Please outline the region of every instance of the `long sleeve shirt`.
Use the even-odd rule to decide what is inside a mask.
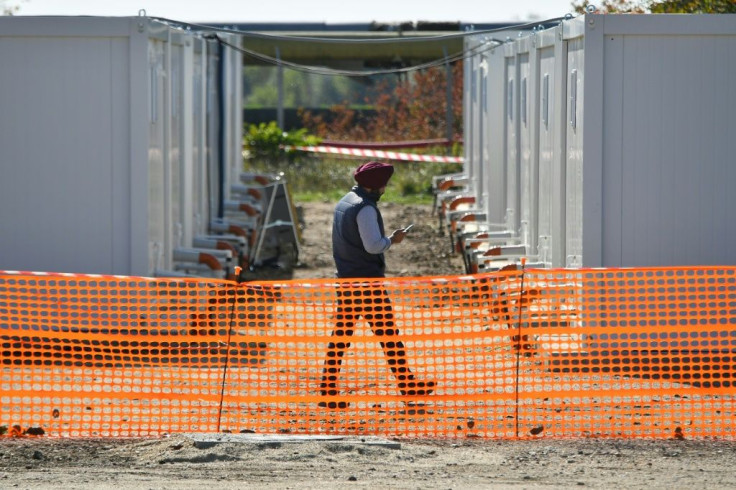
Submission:
[[[356,219],[358,226],[360,236],[364,247],[366,251],[372,254],[379,254],[388,250],[391,246],[391,242],[389,238],[382,235],[379,228],[378,223],[376,210],[370,206],[365,206],[358,213]]]

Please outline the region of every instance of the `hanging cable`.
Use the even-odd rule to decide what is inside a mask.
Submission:
[[[270,39],[274,41],[290,41],[332,44],[386,44],[428,42],[438,42],[471,36],[479,36],[514,30],[536,29],[571,18],[570,14],[560,17],[522,24],[517,24],[500,28],[433,36],[399,36],[379,39],[329,38],[278,35],[188,23],[159,17],[152,17],[151,20],[187,30],[215,31],[203,37],[215,39],[220,43],[255,59],[277,66],[283,66],[294,70],[318,75],[360,77],[399,74],[436,67],[466,59],[504,43],[504,41],[489,36],[486,41],[493,44],[484,44],[427,62],[407,67],[378,70],[340,70],[312,65],[304,65],[275,58],[259,52],[235,45],[221,39],[216,33],[237,34],[243,38]]]
[[[158,17],[151,17],[151,20],[182,28],[186,30],[201,30],[232,34],[236,34],[244,38],[251,38],[270,39],[276,41],[291,41],[321,43],[363,44],[409,43],[416,42],[439,41],[502,32],[513,30],[528,30],[549,24],[556,23],[570,18],[570,15],[521,24],[514,24],[500,28],[472,31],[467,31],[459,33],[430,36],[398,36],[389,38],[371,39],[362,38],[358,39],[352,38],[329,38],[292,35],[278,35],[252,31],[246,31],[206,25],[189,23]]]
[[[428,62],[408,67],[379,70],[340,70],[310,65],[304,65],[282,60],[259,53],[242,47],[236,46],[223,40],[215,34],[204,37],[217,40],[221,44],[252,57],[276,66],[284,66],[294,70],[319,75],[355,77],[398,74],[403,73],[407,73],[444,65],[448,63],[454,63],[458,61],[468,59],[475,55],[493,48],[504,43],[498,39],[490,38],[487,40],[495,44],[491,45],[483,44],[476,47]]]

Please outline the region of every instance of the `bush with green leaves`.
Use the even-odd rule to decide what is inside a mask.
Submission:
[[[274,120],[268,123],[250,124],[245,126],[244,137],[244,149],[246,157],[255,159],[264,158],[271,160],[276,160],[280,158],[284,155],[288,157],[294,155],[293,146],[311,146],[319,144],[321,140],[317,136],[309,135],[307,129],[303,128],[297,130],[283,131]]]

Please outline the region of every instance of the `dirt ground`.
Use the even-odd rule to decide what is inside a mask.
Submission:
[[[451,253],[449,237],[440,235],[437,215],[432,213],[432,206],[402,205],[383,201],[379,205],[383,216],[387,234],[397,228],[402,228],[414,224],[407,237],[403,242],[392,247],[386,254],[387,268],[386,274],[390,277],[403,276],[420,276],[458,274],[464,271],[462,257]],[[257,271],[257,278],[291,278],[298,279],[321,278],[332,278],[335,274],[335,268],[331,250],[331,231],[334,202],[312,202],[308,203],[297,203],[297,213],[302,219],[299,264],[296,268],[279,270],[265,267]]]
[[[736,442],[677,440],[554,440],[546,439],[515,441],[468,439],[436,440],[398,440],[399,444],[371,445],[357,438],[334,441],[224,443],[202,448],[185,434],[155,439],[53,439],[41,437],[0,438],[0,488],[32,489],[187,489],[215,485],[219,489],[252,488],[561,488],[579,487],[600,488],[736,488]],[[436,219],[429,206],[403,206],[380,203],[388,230],[415,223],[406,241],[387,252],[388,276],[446,275],[463,273],[461,258],[450,254],[449,239],[438,234]],[[333,277],[334,271],[330,250],[331,203],[301,204],[304,224],[299,266],[293,270],[271,269],[258,272],[263,276],[295,279]]]

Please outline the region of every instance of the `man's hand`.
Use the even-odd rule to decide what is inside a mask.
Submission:
[[[397,244],[402,242],[407,233],[404,229],[397,229],[393,231],[393,232],[389,237],[391,244]]]

